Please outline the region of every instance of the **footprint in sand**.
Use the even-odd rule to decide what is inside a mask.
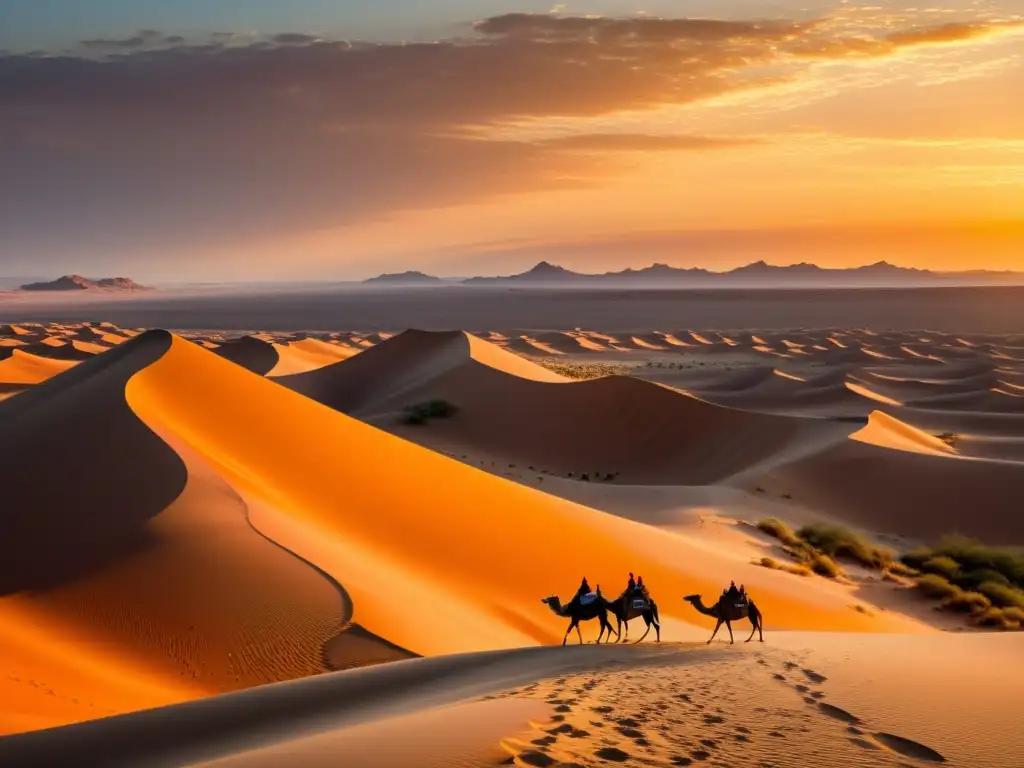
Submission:
[[[813,682],[819,684],[826,681],[828,678],[812,670],[806,668],[801,670],[806,677]]]
[[[616,762],[624,762],[630,758],[629,754],[615,747],[606,747],[596,751],[595,756],[601,759]]]
[[[874,734],[874,738],[885,747],[892,751],[905,757],[923,761],[941,763],[946,761],[942,755],[929,747],[914,741],[888,733],[880,732]]]
[[[817,702],[819,709],[825,714],[833,718],[847,723],[856,724],[861,723],[860,719],[848,712],[836,706],[822,702]]]

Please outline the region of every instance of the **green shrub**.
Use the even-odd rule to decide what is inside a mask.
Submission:
[[[1011,586],[995,582],[984,582],[978,586],[977,591],[986,596],[995,605],[1001,607],[1013,607],[1024,609],[1024,591]]]
[[[949,599],[962,593],[959,587],[952,584],[942,576],[935,574],[925,574],[917,579],[916,586],[921,592],[929,597],[941,599]]]
[[[872,568],[882,568],[894,560],[894,554],[891,550],[873,545],[857,534],[847,529],[837,526],[817,524],[803,527],[796,533],[803,541],[833,558],[847,558]]]
[[[956,578],[960,571],[960,567],[958,563],[948,556],[941,555],[930,558],[922,563],[921,568],[923,572],[938,574],[952,581]]]
[[[1004,609],[993,607],[983,612],[975,618],[975,624],[984,627],[993,627],[1005,630],[1016,630],[1021,628],[1021,621],[1013,611],[1013,609]]]
[[[957,561],[964,571],[986,569],[1001,573],[1008,581],[1019,586],[1024,586],[1024,553],[1003,548],[991,547],[971,539],[959,536],[951,536],[941,540],[938,546],[933,549],[935,555],[946,555]]]
[[[436,399],[406,406],[403,410],[400,421],[405,424],[416,425],[426,424],[430,419],[439,418],[447,418],[455,414],[458,409],[452,404],[442,399]]]
[[[975,592],[959,591],[947,599],[942,603],[940,607],[945,610],[967,613],[977,613],[988,609],[992,606],[990,601],[985,595]]]
[[[975,590],[983,583],[990,582],[1011,586],[1009,580],[1002,574],[997,571],[989,569],[979,569],[960,574],[953,580],[964,589]]]
[[[755,562],[763,567],[776,570],[781,570],[796,575],[805,577],[811,575],[811,571],[806,566],[800,565],[781,563],[770,557],[762,557],[760,560]]]
[[[817,553],[810,562],[811,569],[818,574],[830,578],[836,578],[843,573],[841,568],[827,554]]]
[[[786,523],[774,518],[769,518],[759,522],[756,527],[763,532],[777,539],[784,544],[791,547],[800,547],[803,543]]]

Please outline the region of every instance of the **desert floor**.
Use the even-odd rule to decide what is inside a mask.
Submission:
[[[100,323],[28,321],[0,325],[0,478],[6,497],[0,531],[0,765],[119,765],[590,766],[595,765],[850,766],[1019,766],[1024,740],[1015,719],[1024,705],[1024,569],[1018,547],[1024,544],[1024,335],[926,330],[882,331],[870,327],[617,330],[485,328],[463,331],[167,331]],[[567,602],[583,574],[610,599],[622,592],[629,571],[642,575],[658,605],[661,643],[595,645],[596,620],[561,646],[568,620],[540,602],[551,594]],[[716,623],[682,599],[697,594],[710,606],[730,580],[745,585],[764,617],[764,644],[744,618],[706,644]],[[645,633],[643,617],[627,626],[631,642]]]

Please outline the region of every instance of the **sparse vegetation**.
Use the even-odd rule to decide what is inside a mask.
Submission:
[[[556,359],[528,357],[529,360],[555,373],[572,379],[583,380],[598,378],[613,375],[630,375],[633,366],[618,364],[595,363],[566,361],[560,361]]]
[[[1010,607],[1024,610],[1024,591],[1017,588],[996,582],[989,581],[981,583],[976,590],[987,597],[994,605],[1005,608]]]
[[[951,447],[955,448],[960,436],[956,433],[950,432],[943,432],[934,436]]]
[[[925,574],[917,580],[917,588],[926,596],[938,599],[947,600],[959,595],[963,591],[958,587],[951,583],[945,578],[937,574]]]
[[[946,537],[934,548],[917,550],[903,556],[902,562],[927,573],[918,580],[918,586],[927,594],[944,600],[940,608],[970,613],[976,626],[1019,629],[1024,617],[1024,553],[1004,548],[991,547],[960,536]]]
[[[885,567],[896,558],[891,550],[871,544],[859,535],[847,529],[838,526],[822,525],[810,525],[802,528],[796,533],[799,538],[817,550],[833,558],[850,559],[870,568],[879,569]]]
[[[961,590],[944,600],[940,607],[945,610],[975,614],[984,611],[991,607],[991,602],[985,595],[975,592]]]
[[[811,571],[805,566],[792,564],[782,563],[770,557],[762,557],[760,560],[755,562],[763,567],[775,570],[779,570],[799,576],[806,577],[811,575]]]
[[[813,571],[818,574],[826,577],[834,579],[844,574],[842,570],[839,566],[829,555],[822,553],[816,553],[813,557],[810,564]]]
[[[436,399],[407,406],[403,409],[400,423],[414,425],[422,425],[428,423],[429,419],[447,418],[455,414],[458,410],[456,406],[444,400]]]
[[[759,522],[756,527],[763,532],[777,539],[785,545],[792,547],[797,547],[802,544],[801,540],[797,537],[796,533],[785,523],[775,518],[769,518]]]
[[[928,573],[937,574],[944,577],[948,580],[952,580],[959,574],[960,568],[959,564],[954,560],[947,556],[941,555],[929,559],[922,563],[921,571]]]

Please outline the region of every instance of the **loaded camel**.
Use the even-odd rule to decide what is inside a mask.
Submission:
[[[618,636],[618,632],[614,630],[608,620],[608,601],[598,596],[597,598],[587,603],[572,601],[564,607],[557,596],[552,596],[543,599],[541,602],[547,605],[558,616],[570,618],[571,622],[564,636],[562,646],[566,645],[567,638],[575,627],[578,635],[580,644],[583,644],[582,636],[579,628],[580,621],[587,621],[597,618],[600,622],[601,628],[597,641],[599,645],[606,629],[608,633],[608,643],[613,632]]]
[[[724,596],[711,608],[705,607],[699,594],[684,597],[685,601],[691,603],[696,610],[705,615],[716,618],[717,623],[708,645],[712,642],[722,624],[725,623],[729,631],[731,645],[734,641],[731,622],[748,617],[752,625],[752,633],[745,642],[750,642],[755,632],[759,633],[759,641],[763,643],[762,620],[762,615],[752,601],[748,599],[745,603],[737,603]]]
[[[660,624],[657,605],[652,598],[640,596],[628,590],[614,600],[605,602],[609,611],[616,617],[617,621],[616,633],[620,636],[616,642],[628,640],[628,621],[641,616],[646,623],[646,631],[635,643],[643,641],[653,625],[656,631],[656,642],[660,642]],[[621,635],[623,624],[625,624],[625,636]]]

